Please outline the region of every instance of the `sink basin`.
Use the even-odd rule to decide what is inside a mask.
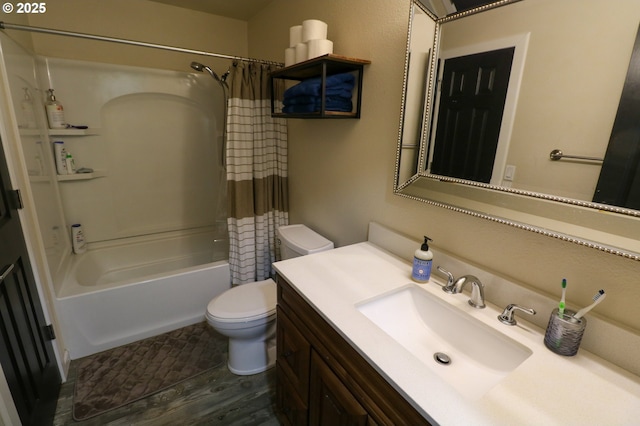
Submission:
[[[357,304],[356,308],[422,363],[467,398],[476,399],[483,395],[515,369],[532,354],[530,349],[476,319],[415,285],[411,284]]]

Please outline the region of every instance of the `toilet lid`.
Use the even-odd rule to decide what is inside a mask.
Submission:
[[[272,279],[239,285],[228,290],[211,301],[207,307],[207,312],[210,317],[222,322],[226,321],[233,322],[240,320],[250,321],[273,315],[276,308],[277,289],[276,284]]]

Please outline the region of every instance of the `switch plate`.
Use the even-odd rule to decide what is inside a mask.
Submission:
[[[511,181],[513,181],[515,176],[516,166],[512,165],[507,165],[505,168],[504,176],[504,180]]]

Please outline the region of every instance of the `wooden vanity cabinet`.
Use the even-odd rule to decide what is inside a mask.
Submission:
[[[277,351],[276,374],[277,379],[276,402],[281,421],[288,425],[395,425],[401,424],[428,425],[428,421],[386,381],[313,307],[308,304],[286,280],[278,275],[276,279],[278,287],[277,328]]]

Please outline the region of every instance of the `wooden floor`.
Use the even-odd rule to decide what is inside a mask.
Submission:
[[[230,373],[225,364],[217,368],[141,400],[81,422],[74,421],[72,417],[73,396],[76,373],[75,361],[72,361],[68,381],[62,385],[54,422],[55,426],[68,425],[197,425],[281,425],[276,417],[274,405],[275,397],[275,369],[271,369],[264,373],[250,376],[237,376]]]

